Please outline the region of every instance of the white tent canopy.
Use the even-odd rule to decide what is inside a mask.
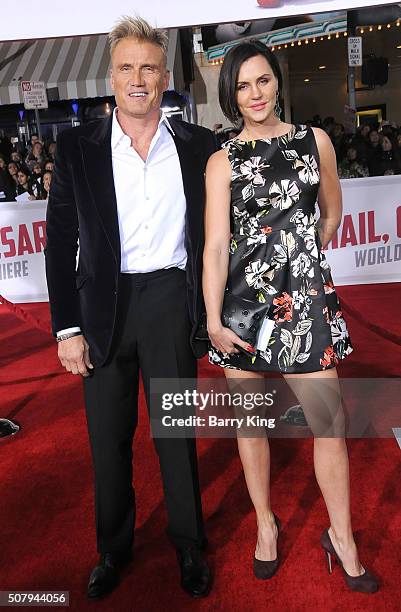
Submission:
[[[110,59],[107,37],[106,35],[91,36],[73,37],[33,41],[29,42],[16,42],[0,43],[0,104],[8,104],[19,103],[23,101],[20,84],[20,80],[35,81],[44,81],[48,89],[57,86],[60,100],[112,95],[108,76]]]

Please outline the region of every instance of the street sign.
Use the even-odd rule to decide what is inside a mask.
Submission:
[[[44,82],[21,81],[21,88],[23,96],[25,109],[44,109],[48,108],[48,103],[46,91],[46,87]]]
[[[355,36],[357,37],[348,37],[348,62],[349,66],[362,66],[362,37]]]

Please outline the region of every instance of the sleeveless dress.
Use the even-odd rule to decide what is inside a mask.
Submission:
[[[246,141],[235,139],[225,142],[232,170],[231,185],[231,235],[227,290],[246,299],[266,303],[266,317],[275,322],[266,350],[258,350],[254,356],[241,353],[230,355],[221,353],[209,345],[209,361],[222,367],[254,371],[276,371],[284,373],[302,373],[319,371],[334,367],[353,350],[326,258],[323,252],[315,223],[315,208],[319,185],[319,156],[313,130],[303,125],[293,125],[287,134],[275,138]]]

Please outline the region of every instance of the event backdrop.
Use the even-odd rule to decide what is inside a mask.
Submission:
[[[327,258],[331,266],[335,284],[342,285],[393,282],[401,282],[401,175],[341,180],[343,199],[343,218],[339,229],[330,244],[327,253]]]
[[[341,180],[342,186],[344,209],[343,219],[337,234],[327,249],[327,258],[331,266],[335,284],[339,285],[393,282],[401,282],[401,176],[388,176],[357,179]],[[16,203],[1,204],[0,235],[0,295],[13,302],[34,302],[47,300],[43,250],[45,245],[45,224],[46,202],[36,202],[23,205]]]
[[[0,25],[0,41],[42,38],[52,38],[62,36],[105,33],[109,31],[118,17],[125,14],[132,15],[137,13],[154,25],[165,28],[270,18],[275,17],[343,10],[349,8],[355,8],[391,4],[395,3],[390,0],[233,0],[203,0],[199,3],[188,0],[148,0],[142,2],[127,0],[115,0],[111,2],[104,0],[87,0],[78,4],[70,3],[63,0],[53,0],[48,3],[32,4],[31,0],[19,0],[17,5],[12,2],[2,2]]]
[[[39,302],[48,300],[44,263],[45,231],[46,224],[45,220],[47,202],[38,202],[23,204],[18,202],[4,203],[0,204],[1,215],[0,220],[0,295],[12,302],[18,303],[25,302]]]

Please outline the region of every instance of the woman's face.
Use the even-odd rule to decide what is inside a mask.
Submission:
[[[245,123],[255,124],[256,123],[262,123],[272,116],[276,102],[276,94],[278,87],[278,83],[270,65],[265,57],[261,55],[257,55],[243,62],[240,68],[238,78],[236,92],[236,100],[239,111],[243,118]]]
[[[14,177],[17,174],[18,170],[17,166],[14,162],[10,162],[8,165],[8,171],[10,175]]]
[[[401,134],[398,134],[397,137],[397,146],[400,147],[401,147]]]
[[[17,178],[19,184],[22,185],[26,184],[28,179],[27,175],[22,171],[18,171]]]
[[[363,125],[361,129],[361,134],[363,137],[367,137],[370,131],[370,126],[368,125]]]
[[[392,144],[390,140],[387,136],[383,136],[382,143],[382,147],[383,151],[387,152],[392,150]]]
[[[45,166],[45,171],[47,171],[52,172],[54,167],[54,166],[53,162],[47,162]]]
[[[33,173],[35,173],[37,175],[41,175],[42,172],[40,164],[35,164],[33,167]]]
[[[350,162],[355,160],[357,156],[357,152],[355,148],[349,148],[347,151],[347,156]]]
[[[5,169],[6,168],[6,164],[5,160],[1,157],[0,158],[0,167],[1,169]]]
[[[49,192],[51,183],[51,180],[52,176],[50,172],[46,172],[43,177],[43,186],[46,192]]]

